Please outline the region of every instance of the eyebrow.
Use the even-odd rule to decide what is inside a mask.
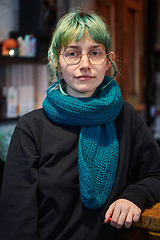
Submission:
[[[91,46],[88,48],[92,49],[101,48],[105,50],[105,47],[102,45],[99,44]],[[69,48],[80,49],[81,49],[81,47],[74,45],[68,45],[70,46],[66,46],[65,49],[69,47]]]

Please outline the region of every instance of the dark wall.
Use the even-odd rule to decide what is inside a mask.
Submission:
[[[5,165],[3,161],[1,159],[0,162],[0,194],[1,192],[2,181],[3,175],[4,165]]]
[[[155,72],[155,54],[154,47],[156,36],[156,31],[157,11],[157,0],[148,0],[147,2],[146,0],[146,4],[145,31],[145,76],[146,80],[145,99],[147,108],[146,115],[147,121],[147,125],[150,126],[154,120],[154,116],[152,116],[151,111],[152,106],[155,106],[155,80],[154,76]]]

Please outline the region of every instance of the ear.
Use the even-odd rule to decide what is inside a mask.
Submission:
[[[50,63],[53,59],[53,57],[54,53],[50,53],[48,56],[48,60]]]
[[[51,54],[49,54],[48,59],[49,62],[51,62]]]
[[[111,63],[110,60],[114,62],[115,59],[115,55],[114,52],[110,52],[108,53],[108,57],[107,57],[106,71],[110,68],[112,64]],[[111,59],[109,60],[109,59]]]
[[[59,64],[58,66],[58,73],[61,74],[62,74],[61,69]]]

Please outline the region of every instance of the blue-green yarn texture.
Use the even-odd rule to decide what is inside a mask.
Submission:
[[[80,194],[82,202],[87,208],[94,209],[102,207],[106,202],[111,192],[115,179],[117,170],[119,154],[119,144],[117,137],[114,121],[120,113],[123,103],[123,101],[120,89],[117,83],[112,79],[106,76],[105,77],[102,83],[97,89],[93,96],[88,98],[75,98],[71,96],[62,94],[59,89],[55,88],[52,86],[48,88],[46,97],[43,103],[44,110],[51,121],[61,124],[68,125],[81,126],[81,129],[79,137],[78,150],[78,158],[79,180]],[[102,89],[103,86],[107,86],[103,90]]]

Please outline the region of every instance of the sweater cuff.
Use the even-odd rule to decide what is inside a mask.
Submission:
[[[128,193],[124,193],[117,199],[124,199],[128,200],[132,202],[136,205],[142,210],[144,209],[147,204],[147,200],[142,194],[130,192]]]

